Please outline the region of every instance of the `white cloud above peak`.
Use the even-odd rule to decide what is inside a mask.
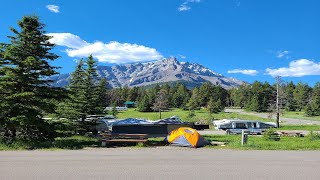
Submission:
[[[247,75],[254,76],[258,74],[258,71],[256,70],[252,70],[248,69],[250,70],[240,69],[236,69],[232,70],[230,70],[226,71],[230,74],[234,73],[232,74],[239,73]]]
[[[60,7],[56,5],[47,5],[46,8],[50,11],[54,13],[59,13],[60,12],[59,9]]]
[[[190,4],[193,3],[199,3],[202,1],[200,0],[186,0],[181,4],[180,5],[178,8],[178,11],[181,11],[179,12],[183,11],[187,11],[191,10],[191,8]]]
[[[60,46],[64,46],[67,47],[66,52],[68,56],[73,57],[86,57],[91,54],[101,62],[121,64],[122,63],[141,62],[153,60],[157,60],[163,58],[163,57],[156,49],[148,47],[142,45],[127,43],[122,43],[115,41],[113,41],[106,43],[100,41],[92,42],[94,43],[89,43],[83,40],[79,36],[69,33],[49,33],[48,36],[52,36],[50,42]]]
[[[311,75],[320,75],[320,62],[315,62],[311,60],[305,59],[298,59],[300,60],[296,60],[289,63],[289,67],[283,67],[276,69],[267,68],[266,70],[267,74],[268,74],[274,77],[276,76],[289,77],[301,77]]]
[[[276,55],[278,59],[279,58],[282,58],[287,56],[290,52],[286,50],[282,51],[277,51]]]

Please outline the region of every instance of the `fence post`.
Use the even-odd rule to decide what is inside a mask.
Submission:
[[[241,145],[247,144],[248,136],[248,135],[247,131],[243,130],[242,129],[242,134],[241,138],[242,136],[241,141]]]

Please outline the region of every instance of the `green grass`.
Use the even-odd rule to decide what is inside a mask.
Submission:
[[[17,141],[11,144],[8,144],[0,143],[0,151],[3,150],[23,150],[44,149],[49,150],[62,149],[67,149],[71,150],[78,149],[82,149],[86,147],[95,147],[100,146],[100,141],[96,138],[87,137],[83,136],[71,136],[73,137],[63,138],[56,138],[54,142],[31,142]]]
[[[240,114],[234,113],[221,113],[209,115],[208,111],[204,109],[198,110],[195,111],[195,116],[191,118],[189,116],[188,118],[189,112],[190,111],[178,109],[172,109],[172,110],[164,112],[162,112],[162,118],[167,118],[175,115],[180,117],[183,121],[195,122],[200,121],[208,122],[210,120],[215,119],[236,118],[242,119],[255,120],[270,121],[269,119],[257,117],[258,116]],[[140,112],[136,110],[131,108],[132,109],[128,109],[128,111],[122,111],[117,115],[119,119],[130,118],[140,118],[144,119],[155,120],[159,119],[159,112]]]
[[[226,142],[228,143],[227,145],[223,147],[215,146],[207,146],[205,147],[214,148],[231,149],[254,150],[320,150],[320,140],[319,136],[313,137],[309,136],[303,137],[281,137],[280,141],[276,141],[268,140],[261,136],[249,136],[248,138],[248,142],[245,146],[241,146],[241,135],[206,135],[205,138],[209,140]]]
[[[275,130],[300,130],[315,131],[320,131],[320,125],[281,125],[281,127]]]
[[[281,114],[281,117],[288,118],[298,119],[311,120],[320,121],[320,116],[309,117],[305,116],[305,112],[302,111],[298,112],[299,111],[295,112],[289,111],[291,112],[283,112],[285,113]]]

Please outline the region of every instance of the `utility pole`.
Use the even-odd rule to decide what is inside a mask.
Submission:
[[[279,86],[281,79],[280,75],[279,77],[278,75],[276,78],[276,87],[277,91],[276,98],[276,124],[278,129],[280,127],[279,120],[280,113],[279,110]]]

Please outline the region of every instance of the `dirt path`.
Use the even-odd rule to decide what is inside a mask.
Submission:
[[[307,120],[303,119],[285,118],[284,118],[280,116],[280,123],[286,124],[297,125],[306,125],[315,124],[320,125],[320,121]],[[233,112],[237,113],[242,114],[252,115],[264,118],[268,118],[268,113],[261,113],[247,112],[242,109],[225,109],[225,112]],[[273,117],[272,115],[272,120],[270,120],[274,122],[276,119],[275,114]]]

